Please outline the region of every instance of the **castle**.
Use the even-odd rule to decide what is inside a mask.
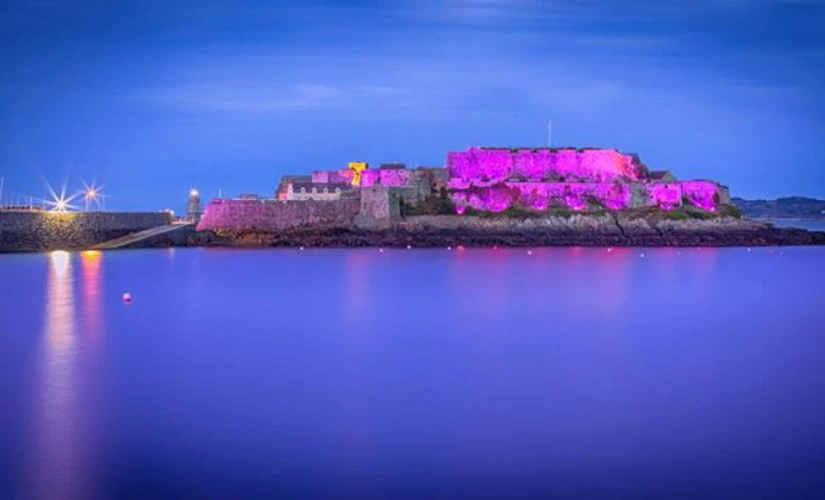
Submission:
[[[677,181],[671,172],[650,172],[636,155],[626,154],[614,149],[535,148],[496,148],[474,147],[462,152],[448,154],[449,187],[459,215],[469,207],[479,210],[501,211],[513,206],[519,206],[535,210],[544,210],[554,206],[577,210],[596,207],[613,210],[653,206],[669,211],[686,203],[714,212],[721,205],[730,203],[728,188],[714,181],[703,180]]]
[[[386,228],[401,215],[400,205],[415,207],[434,197],[449,198],[459,216],[471,210],[499,212],[514,208],[537,211],[560,208],[576,211],[589,210],[620,210],[650,206],[670,210],[688,204],[711,212],[730,202],[728,188],[712,180],[679,181],[668,171],[649,171],[637,156],[612,149],[580,148],[517,148],[471,147],[465,151],[448,153],[446,166],[408,169],[403,164],[391,163],[372,170],[366,162],[351,162],[346,169],[314,171],[310,176],[284,176],[272,200],[214,200],[207,206],[199,227],[203,229],[232,228],[274,230],[305,226],[351,223],[364,228]]]

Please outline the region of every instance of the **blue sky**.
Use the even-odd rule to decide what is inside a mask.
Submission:
[[[825,0],[491,0],[301,1],[289,2],[228,0],[166,1],[4,0],[0,5],[0,177],[6,178],[7,192],[44,196],[44,179],[59,186],[68,177],[71,188],[93,179],[106,185],[110,209],[182,209],[189,186],[198,186],[206,197],[249,192],[272,195],[281,174],[344,167],[348,160],[440,165],[448,152],[472,145],[544,145],[548,119],[552,119],[554,145],[614,147],[639,154],[651,168],[673,169],[680,178],[715,178],[729,185],[736,196],[771,197],[795,194],[825,197],[825,19]]]

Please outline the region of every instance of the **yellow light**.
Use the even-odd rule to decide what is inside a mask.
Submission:
[[[350,162],[348,165],[348,169],[354,171],[352,182],[352,186],[360,186],[361,182],[361,171],[368,169],[368,164],[365,162]]]
[[[88,189],[86,192],[86,196],[89,198],[93,199],[97,197],[97,192],[93,189]]]
[[[195,197],[195,196],[199,196],[199,193],[197,189],[192,189],[190,192],[190,196]]]

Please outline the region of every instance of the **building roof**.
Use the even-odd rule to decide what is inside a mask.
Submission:
[[[406,169],[406,165],[402,163],[385,163],[380,165],[379,169],[382,170],[395,170]]]
[[[328,191],[333,192],[337,189],[343,191],[352,189],[351,185],[343,183],[322,183],[302,182],[295,182],[291,182],[293,188],[293,192],[300,192],[301,189],[304,189],[308,192],[312,192],[314,188],[318,192],[323,192],[324,188],[328,189]]]
[[[656,171],[650,171],[650,178],[653,180],[663,180],[667,178],[675,178],[672,172],[668,170],[658,170]]]

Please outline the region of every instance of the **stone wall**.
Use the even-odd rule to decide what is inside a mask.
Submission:
[[[304,227],[323,227],[348,226],[352,224],[353,219],[359,212],[361,204],[358,200],[315,201],[294,201],[260,200],[256,201],[217,199],[207,205],[197,230],[230,231],[279,231]]]
[[[606,182],[618,180],[633,181],[647,180],[649,176],[647,169],[635,155],[626,154],[612,149],[594,149],[580,150],[572,149],[484,148],[474,147],[462,152],[453,152],[448,154],[449,186],[454,189],[466,189],[472,187],[488,187],[507,181],[517,180],[531,182],[554,181],[581,182]]]
[[[667,210],[681,206],[684,202],[714,212],[720,205],[731,203],[727,188],[713,181],[702,180],[670,182],[653,181],[646,166],[636,156],[609,149],[575,149],[481,148],[475,147],[463,152],[453,152],[448,155],[449,188],[459,215],[469,208],[498,212],[514,206],[542,211],[556,204],[574,210],[599,207],[615,210],[645,206],[655,206]]]
[[[171,215],[162,212],[152,213],[126,212],[74,212],[66,213],[44,212],[0,212],[0,251],[25,251],[70,250],[83,249],[113,239],[137,232],[171,223]]]
[[[402,189],[383,186],[374,186],[367,188],[361,188],[360,211],[355,220],[356,225],[361,228],[368,229],[387,229],[392,223],[400,218],[400,202]]]
[[[575,210],[583,210],[594,205],[611,210],[619,210],[647,206],[655,206],[667,210],[682,206],[685,199],[693,206],[714,212],[720,204],[729,203],[728,189],[712,181],[642,182],[623,182],[615,181],[597,183],[575,182],[505,182],[489,187],[475,187],[453,190],[451,195],[459,214],[464,213],[468,207],[496,212],[502,211],[512,206],[518,206],[536,210],[544,210],[556,205]]]

